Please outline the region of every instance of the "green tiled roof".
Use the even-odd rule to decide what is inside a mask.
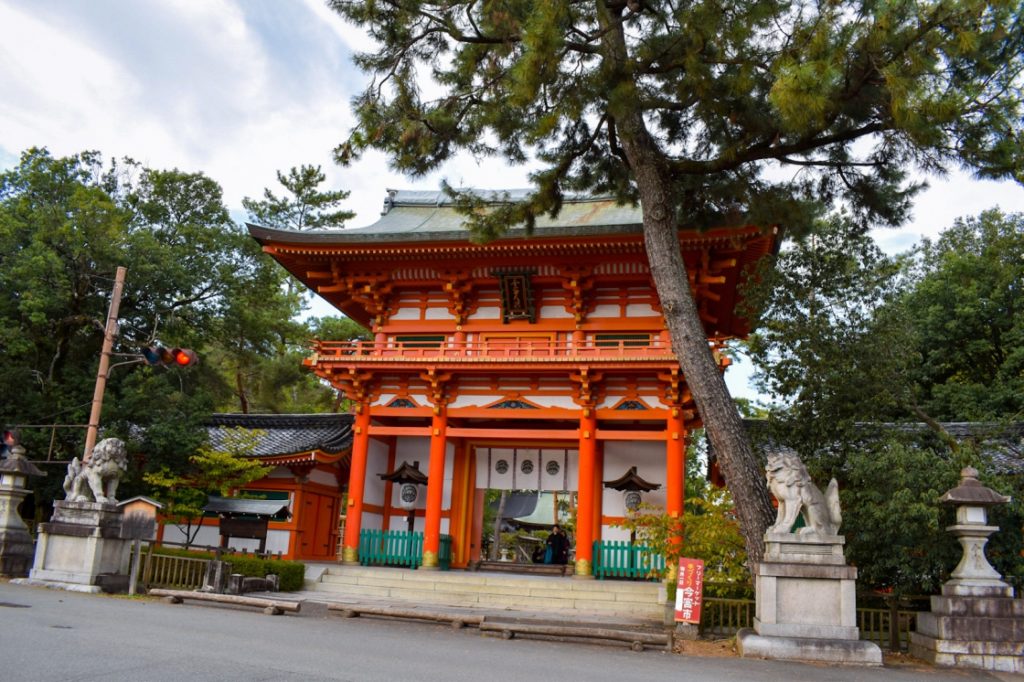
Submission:
[[[326,229],[300,232],[249,225],[250,233],[258,239],[270,237],[285,238],[289,241],[312,244],[357,243],[389,241],[426,241],[469,238],[465,227],[466,217],[458,213],[447,196],[440,192],[389,190],[380,220],[368,226],[358,228]],[[613,198],[602,197],[567,197],[555,219],[545,215],[537,217],[533,237],[572,235],[641,233],[642,219],[639,206],[618,205]],[[524,199],[528,190],[484,191],[478,193],[495,204]],[[509,231],[508,236],[525,235],[525,230],[518,228]]]

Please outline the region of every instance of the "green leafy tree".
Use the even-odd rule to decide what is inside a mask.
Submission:
[[[766,263],[745,290],[746,304],[758,327],[745,344],[754,366],[758,388],[775,402],[768,415],[766,436],[784,442],[805,454],[842,456],[836,445],[856,437],[855,424],[862,421],[912,417],[913,389],[907,370],[918,361],[909,319],[896,304],[907,290],[906,259],[885,256],[865,229],[848,216],[834,215],[821,222],[815,231],[793,240],[771,263]]]
[[[265,477],[273,467],[263,465],[251,456],[265,432],[240,428],[225,429],[224,441],[215,447],[206,443],[199,447],[197,453],[189,458],[191,466],[186,469],[173,470],[167,467],[145,474],[145,482],[157,489],[155,497],[165,505],[161,512],[184,534],[186,547],[191,545],[200,529],[204,506],[210,493],[225,497],[251,482]]]
[[[329,5],[369,34],[380,47],[355,61],[374,78],[356,102],[357,128],[335,152],[342,163],[370,147],[386,151],[396,169],[414,174],[429,173],[461,151],[542,165],[532,176],[536,191],[524,202],[487,213],[471,194],[457,194],[480,239],[492,238],[511,225],[533,226],[536,215],[557,213],[567,191],[606,192],[625,202],[640,200],[651,268],[672,342],[734,498],[751,561],[762,557],[763,532],[774,516],[753,451],[709,349],[677,245],[676,229],[752,224],[781,225],[796,235],[812,229],[821,206],[840,201],[868,219],[895,224],[905,217],[915,186],[905,181],[907,170],[939,171],[960,164],[984,177],[1024,179],[1020,76],[1024,55],[1023,14],[1019,2],[785,3],[772,0],[670,4],[622,0],[569,3],[528,0],[381,1],[331,0]]]
[[[308,230],[328,227],[338,228],[355,216],[353,212],[339,208],[339,204],[349,197],[350,192],[341,190],[324,191],[318,188],[327,179],[319,166],[304,165],[291,168],[287,174],[277,171],[277,180],[289,192],[286,196],[278,197],[268,189],[264,190],[263,199],[243,198],[242,203],[250,219],[264,226],[298,230]]]
[[[1024,419],[1024,230],[1024,214],[1004,214],[992,209],[976,217],[958,220],[935,241],[926,241],[919,250],[914,286],[900,303],[906,317],[913,322],[916,348],[921,360],[911,376],[917,385],[922,408],[937,419],[950,421]]]
[[[124,437],[134,452],[125,491],[140,491],[141,472],[183,466],[205,436],[201,423],[216,406],[231,403],[232,385],[216,356],[237,358],[245,348],[270,356],[278,349],[264,339],[285,340],[297,346],[308,336],[303,327],[286,322],[298,308],[283,302],[281,280],[250,238],[230,220],[218,183],[199,173],[150,169],[130,160],[107,164],[93,151],[58,159],[44,149],[28,149],[14,167],[0,174],[0,380],[8,389],[0,393],[0,414],[8,424],[84,424],[88,417],[112,283],[117,266],[127,265],[128,276],[121,302],[116,353],[132,354],[155,341],[197,349],[204,361],[186,370],[140,366],[114,368],[109,377],[101,422],[105,435]],[[82,430],[57,429],[51,455],[64,461],[81,454]],[[51,452],[50,432],[26,428],[23,438],[31,453]],[[44,503],[60,491],[52,477],[39,483],[37,499]]]
[[[939,454],[930,449],[885,439],[868,447],[850,452],[846,458],[843,486],[840,493],[843,511],[843,532],[847,539],[846,554],[849,561],[858,567],[861,585],[892,591],[898,597],[904,594],[923,594],[936,591],[960,556],[957,542],[944,528],[952,522],[951,512],[938,503],[939,497],[958,483],[960,465],[953,458]]]

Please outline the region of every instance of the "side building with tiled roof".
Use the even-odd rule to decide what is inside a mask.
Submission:
[[[342,510],[342,489],[348,480],[353,416],[346,414],[214,414],[207,425],[210,443],[214,447],[223,442],[228,429],[243,428],[257,432],[260,437],[251,456],[273,468],[267,476],[245,487],[245,495],[288,502],[288,519],[270,521],[265,551],[282,554],[287,559],[322,561],[334,559],[337,550],[339,526]],[[203,526],[194,542],[200,545],[217,546],[220,541],[218,517],[203,518]],[[254,550],[258,544],[257,539],[231,538],[228,546],[241,550]],[[169,524],[162,527],[162,540],[172,542],[183,542],[181,531]]]

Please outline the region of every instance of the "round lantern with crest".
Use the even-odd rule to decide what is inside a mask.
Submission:
[[[378,475],[383,480],[399,484],[399,506],[408,511],[407,518],[408,532],[413,530],[415,515],[415,511],[419,497],[420,486],[427,484],[428,477],[419,470],[419,463],[414,461],[411,465],[406,461],[393,472]]]

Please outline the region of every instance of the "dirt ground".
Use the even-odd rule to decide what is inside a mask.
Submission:
[[[686,656],[723,658],[721,657],[738,657],[735,638],[728,639],[676,640],[674,644],[674,653]],[[888,667],[898,668],[923,672],[937,670],[933,666],[906,653],[893,654],[883,651],[883,666]]]

